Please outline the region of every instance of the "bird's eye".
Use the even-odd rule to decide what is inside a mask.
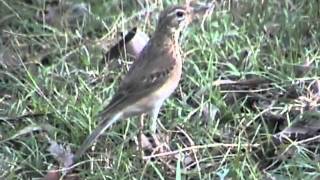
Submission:
[[[176,12],[176,16],[179,18],[183,17],[184,15],[185,14],[181,11],[177,11],[179,12]]]

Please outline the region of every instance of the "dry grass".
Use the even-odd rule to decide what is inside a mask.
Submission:
[[[319,154],[319,109],[320,85],[319,81],[320,9],[319,0],[271,0],[259,1],[241,0],[239,1],[217,1],[215,12],[203,21],[194,22],[182,38],[186,61],[184,65],[184,74],[179,88],[163,107],[159,118],[163,125],[158,135],[144,134],[144,158],[142,158],[137,146],[139,119],[132,119],[119,122],[104,134],[99,141],[75,166],[74,176],[91,179],[238,179],[318,179],[320,175]],[[47,150],[51,140],[70,147],[73,153],[96,125],[96,116],[106,102],[110,100],[122,76],[131,64],[131,59],[124,56],[107,61],[102,67],[101,63],[105,50],[111,47],[120,31],[126,31],[135,25],[149,34],[152,33],[159,11],[169,5],[177,3],[177,1],[93,1],[89,4],[81,4],[77,1],[69,1],[75,5],[61,8],[52,8],[57,4],[38,0],[8,1],[0,0],[0,38],[0,179],[25,179],[42,177],[59,165],[56,160]],[[74,12],[77,16],[71,16]]]

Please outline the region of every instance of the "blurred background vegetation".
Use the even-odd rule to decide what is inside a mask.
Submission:
[[[320,0],[260,0],[256,1],[246,0],[216,1],[198,1],[202,3],[213,3],[215,8],[212,14],[203,15],[193,22],[181,39],[185,58],[184,73],[180,86],[163,107],[159,118],[163,126],[157,135],[143,134],[143,143],[144,159],[138,149],[137,138],[139,127],[139,117],[119,122],[104,134],[97,143],[76,166],[72,174],[73,178],[90,179],[320,179],[319,153],[320,119],[319,107],[320,97],[319,63],[320,23]],[[76,149],[97,124],[97,114],[113,95],[123,74],[127,71],[133,59],[122,53],[112,58],[105,56],[121,37],[121,32],[128,32],[134,26],[151,37],[156,24],[159,12],[164,8],[185,1],[163,0],[133,0],[129,1],[115,0],[75,1],[33,0],[0,0],[0,179],[21,179],[40,178],[46,176],[49,170],[57,169],[62,161],[47,150],[51,143],[56,142],[72,152]]]

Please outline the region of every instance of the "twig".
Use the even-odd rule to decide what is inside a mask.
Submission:
[[[300,144],[311,142],[315,140],[320,139],[320,135],[318,135],[316,136],[302,140],[298,141],[299,145]]]
[[[38,117],[47,116],[53,113],[28,113],[20,116],[12,117],[0,117],[0,121],[8,121],[21,120],[27,118],[34,118]]]
[[[212,148],[217,147],[237,147],[240,145],[238,144],[229,144],[219,143],[215,143],[215,144],[197,145],[184,148],[180,149],[181,150],[176,150],[168,152],[161,153],[148,156],[143,157],[144,160],[147,160],[153,158],[165,156],[169,156],[177,154],[183,152],[196,149]],[[243,144],[239,146],[246,147],[257,147],[261,145],[259,144]]]

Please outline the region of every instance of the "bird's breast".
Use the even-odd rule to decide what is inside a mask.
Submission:
[[[153,94],[154,95],[158,97],[163,100],[167,98],[174,92],[178,85],[181,78],[182,70],[182,63],[179,59],[178,61],[175,65],[168,78]]]

